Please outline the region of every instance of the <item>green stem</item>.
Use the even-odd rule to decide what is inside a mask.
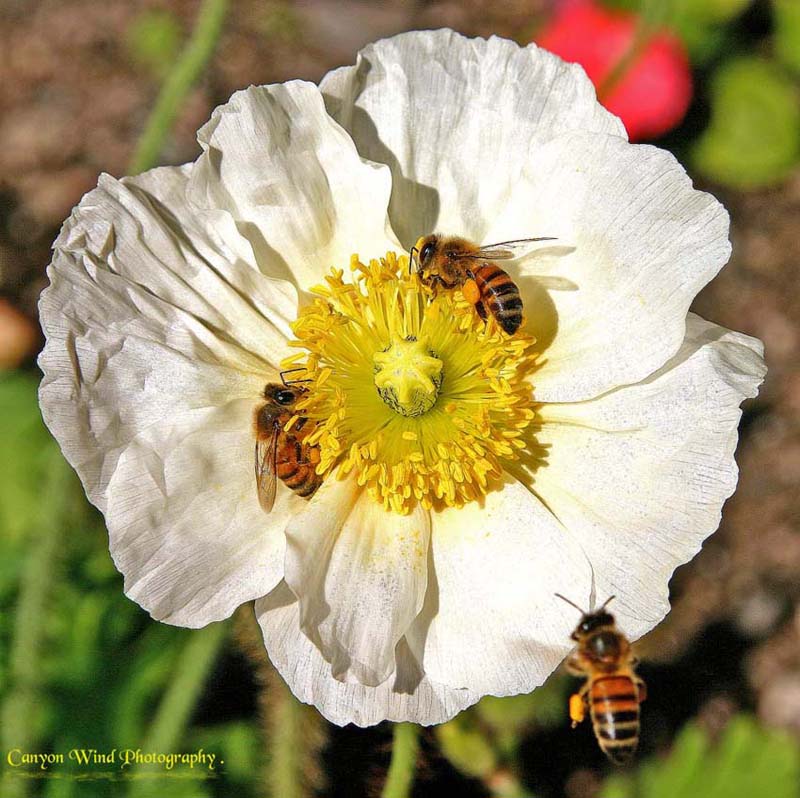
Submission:
[[[671,0],[643,0],[641,12],[638,19],[636,31],[629,47],[612,68],[597,88],[597,98],[602,102],[610,95],[640,57],[650,41],[652,37],[663,24],[670,11]]]
[[[253,612],[253,607],[240,607],[234,618],[235,638],[240,648],[253,664],[259,686],[258,697],[261,736],[266,752],[263,762],[263,775],[258,794],[272,798],[308,798],[313,795],[324,794],[324,777],[319,765],[319,754],[325,743],[327,725],[316,710],[300,703],[292,694],[286,684],[268,660],[260,630]]]
[[[407,723],[401,723],[394,726],[394,735],[391,761],[382,794],[382,798],[406,798],[410,797],[415,775],[417,756],[419,747],[418,728],[415,724]]]
[[[25,751],[38,751],[34,721],[40,713],[43,702],[40,692],[42,675],[40,669],[41,653],[48,617],[47,606],[51,599],[56,581],[56,566],[60,549],[64,542],[64,523],[71,494],[74,489],[70,473],[59,453],[53,451],[46,464],[44,494],[48,497],[45,508],[35,520],[27,557],[21,579],[9,665],[9,690],[0,715],[2,722],[2,745],[5,752],[15,747]],[[3,795],[9,798],[21,798],[29,793],[30,780],[22,778],[4,780]],[[56,527],[52,523],[52,519],[59,519]]]
[[[303,785],[302,764],[303,753],[301,722],[301,708],[284,683],[278,679],[272,679],[270,686],[272,694],[269,703],[269,733],[267,739],[269,750],[269,795],[279,798],[303,798],[308,794]]]
[[[150,168],[156,164],[165,140],[171,129],[178,111],[188,93],[212,57],[221,33],[229,0],[204,0],[197,18],[197,23],[189,41],[180,55],[174,67],[169,73],[137,145],[129,167],[129,172],[138,173]]]
[[[181,749],[182,737],[227,632],[227,623],[215,623],[200,630],[190,632],[186,644],[175,665],[174,676],[162,698],[156,714],[140,746],[143,752],[172,752]],[[135,779],[130,786],[129,798],[138,798],[152,794],[163,794],[163,787]]]

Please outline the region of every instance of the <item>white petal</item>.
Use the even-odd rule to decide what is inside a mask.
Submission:
[[[122,453],[108,488],[107,520],[111,552],[118,569],[125,575],[125,593],[159,620],[183,626],[197,627],[229,616],[239,604],[267,594],[282,578],[285,541],[283,531],[288,521],[304,502],[281,485],[272,513],[264,514],[257,499],[253,471],[254,444],[251,432],[252,402],[240,400],[215,408],[204,408],[166,416],[162,422],[143,429]]]
[[[528,692],[542,683],[570,650],[570,633],[576,622],[575,611],[554,596],[555,592],[587,597],[592,583],[588,561],[576,540],[524,486],[509,478],[500,490],[487,494],[483,508],[475,503],[433,515],[432,545],[433,557],[428,576],[428,593],[423,611],[408,636],[413,651],[424,651],[422,662],[426,675],[434,681],[484,694],[505,695]]]
[[[282,540],[262,536],[281,521],[279,512],[266,521],[254,503],[252,414],[265,380],[274,376],[278,360],[287,354],[285,331],[266,319],[264,312],[278,317],[296,304],[292,287],[267,278],[225,242],[239,245],[235,231],[210,228],[199,215],[187,216],[181,200],[187,169],[164,168],[121,183],[106,176],[76,209],[57,240],[49,274],[52,285],[41,295],[40,316],[48,340],[39,362],[45,376],[39,389],[43,416],[84,485],[90,500],[104,512],[112,537],[112,549],[132,596],[159,618],[194,626],[223,617],[242,601],[264,593],[282,574]],[[159,466],[181,461],[185,474],[158,478]],[[207,546],[212,518],[228,537]],[[212,447],[230,454],[236,439],[236,461],[223,463]],[[248,496],[247,506],[235,507],[221,495]],[[207,581],[208,591],[186,576],[193,572]],[[196,465],[184,456],[185,450],[197,455]],[[228,413],[237,408],[234,430]],[[137,473],[143,482],[140,497],[136,485]]]
[[[522,291],[529,331],[537,337],[544,364],[532,377],[537,401],[574,401],[590,398],[618,386],[638,382],[663,365],[678,349],[683,340],[686,314],[694,295],[720,270],[730,255],[727,212],[711,195],[694,190],[688,176],[671,154],[650,146],[629,144],[616,137],[574,133],[550,142],[539,151],[536,162],[529,164],[489,236],[500,240],[528,235],[557,236],[557,240],[521,262],[521,276],[513,273]],[[546,291],[547,280],[563,282],[556,290]],[[545,282],[531,275],[546,274]]]
[[[407,249],[419,236],[435,230],[483,241],[497,211],[504,205],[521,169],[540,145],[556,135],[573,129],[626,135],[621,122],[598,105],[593,87],[580,66],[567,64],[533,44],[524,49],[505,39],[468,39],[448,30],[405,33],[369,46],[359,53],[357,65],[330,72],[320,84],[330,113],[350,132],[362,156],[391,166],[393,181],[390,214],[392,226]],[[521,231],[516,238],[536,233]]]
[[[105,174],[100,177],[98,188],[87,194],[65,224],[53,247],[97,283],[108,279],[109,272],[123,279],[115,288],[120,293],[130,293],[130,303],[136,306],[138,293],[146,293],[188,313],[220,338],[236,342],[237,346],[274,366],[289,353],[285,340],[290,336],[289,322],[296,317],[297,295],[290,283],[264,276],[257,270],[251,247],[236,231],[229,216],[221,213],[205,214],[188,206],[185,195],[192,166],[160,168],[120,182]],[[247,355],[241,364],[246,368],[254,359]],[[66,273],[68,281],[77,276]],[[102,319],[102,308],[95,314]]]
[[[241,307],[219,307],[234,322],[238,342],[274,362],[284,354],[282,338],[293,337],[290,326],[297,316],[298,292],[289,280],[268,276],[260,271],[251,243],[239,231],[231,214],[222,208],[199,209],[188,201],[188,181],[196,166],[188,163],[179,169],[159,168],[122,181],[127,186],[136,184],[148,193],[157,207],[162,208],[170,222],[178,224],[199,256],[235,288],[239,299],[254,307],[260,316],[254,325],[246,324],[246,314]],[[211,292],[215,295],[214,274],[198,273],[190,276],[199,293]],[[268,320],[271,327],[264,328],[264,320]],[[275,354],[270,346],[279,349]]]
[[[374,686],[383,683],[395,670],[395,647],[421,609],[427,581],[426,561],[430,532],[429,513],[420,507],[405,517],[386,511],[350,478],[342,482],[331,476],[303,511],[287,525],[286,581],[300,601],[302,628],[330,663],[335,678],[356,680],[362,684]]]
[[[228,103],[216,109],[210,121],[198,132],[198,140],[205,151],[192,170],[189,197],[198,208],[227,210],[232,216],[240,233],[251,243],[260,269],[270,276],[289,279],[301,290],[318,283],[331,266],[346,268],[354,251],[366,258],[381,256],[398,247],[387,222],[387,208],[392,181],[388,168],[361,160],[348,134],[327,115],[319,90],[312,84],[296,81],[284,84],[249,88],[234,94]]]
[[[546,450],[546,463],[533,474],[533,488],[566,527],[579,537],[595,569],[599,600],[616,593],[614,610],[627,633],[636,638],[654,626],[668,611],[668,581],[675,568],[695,556],[705,538],[719,525],[722,503],[735,489],[737,470],[734,459],[741,400],[754,396],[765,372],[760,342],[689,315],[686,339],[678,354],[664,368],[641,384],[622,388],[590,402],[542,406],[538,441]]]
[[[329,665],[301,629],[299,605],[285,583],[281,583],[270,595],[256,602],[256,612],[270,659],[300,701],[313,705],[330,721],[339,725],[353,723],[359,726],[370,726],[385,720],[396,722],[407,721],[427,725],[445,722],[480,698],[476,692],[448,688],[432,681],[422,673],[404,639],[399,642],[396,653],[397,673],[378,687],[342,682],[333,678]]]
[[[278,360],[287,354],[284,333],[270,323],[247,297],[258,296],[263,309],[284,307],[286,301],[267,291],[274,283],[229,253],[215,252],[208,240],[189,236],[170,221],[171,213],[162,200],[186,181],[181,169],[160,169],[139,179],[151,186],[161,183],[161,198],[140,188],[134,179],[123,184],[103,176],[100,187],[86,196],[61,231],[48,272],[51,282],[40,299],[40,319],[48,341],[38,361],[45,375],[39,392],[43,415],[70,463],[77,469],[92,502],[105,511],[105,490],[121,451],[139,430],[162,419],[166,413],[218,405],[233,398],[250,396],[255,403],[267,375],[274,374]]]

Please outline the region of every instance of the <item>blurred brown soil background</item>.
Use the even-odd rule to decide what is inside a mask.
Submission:
[[[666,622],[641,643],[643,658],[656,666],[678,661],[712,629],[723,627],[740,642],[739,691],[716,693],[712,684],[699,716],[711,727],[739,704],[754,709],[765,723],[800,733],[800,350],[800,174],[770,191],[740,194],[710,186],[731,211],[734,253],[731,263],[698,298],[693,309],[708,319],[763,339],[770,371],[759,398],[746,407],[738,456],[741,474],[738,491],[725,507],[722,527],[691,564],[680,569],[673,581],[674,608]],[[0,293],[0,367],[31,367],[41,341],[36,324],[36,301],[44,284],[50,246],[64,218],[103,171],[123,176],[156,96],[164,73],[137,53],[130,36],[145,14],[168,12],[185,40],[199,5],[188,0],[166,3],[149,0],[0,0]],[[369,41],[407,29],[450,26],[469,34],[500,34],[528,41],[547,0],[501,3],[502,13],[482,2],[329,2],[322,0],[267,2],[244,0],[232,3],[224,35],[211,66],[182,109],[161,161],[180,164],[197,156],[195,133],[214,107],[243,86],[302,78],[317,82],[328,69],[353,62],[356,50]],[[576,781],[575,795],[592,791]]]

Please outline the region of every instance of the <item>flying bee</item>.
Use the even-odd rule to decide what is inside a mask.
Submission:
[[[583,721],[588,707],[596,738],[601,749],[614,764],[620,765],[629,761],[638,747],[639,733],[639,705],[646,697],[646,684],[635,672],[637,661],[625,636],[617,627],[614,617],[604,609],[614,597],[610,597],[598,610],[586,612],[564,596],[555,594],[581,612],[583,616],[570,637],[577,642],[576,650],[566,659],[566,669],[574,675],[585,677],[585,682],[578,693],[570,696],[569,711],[573,729]]]
[[[322,483],[322,477],[314,470],[320,459],[319,446],[308,444],[305,439],[314,426],[306,417],[300,416],[288,432],[285,427],[296,413],[295,405],[306,389],[290,384],[267,383],[263,392],[264,402],[257,407],[254,414],[255,443],[255,476],[258,499],[263,510],[268,513],[272,510],[276,494],[277,478],[281,479],[285,485],[302,497],[311,497]]]
[[[481,318],[486,319],[489,311],[507,334],[514,334],[521,326],[523,305],[519,289],[510,276],[494,262],[513,259],[520,256],[532,243],[555,239],[549,238],[533,238],[502,242],[482,247],[462,237],[447,237],[437,233],[420,238],[411,252],[413,258],[415,252],[421,281],[428,286],[441,285],[448,289],[460,287],[466,300],[474,305]]]

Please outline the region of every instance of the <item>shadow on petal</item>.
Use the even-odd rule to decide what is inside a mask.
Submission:
[[[435,230],[440,213],[440,199],[436,189],[418,182],[403,174],[401,163],[392,151],[380,138],[377,128],[367,112],[360,108],[353,106],[351,119],[346,126],[352,132],[361,156],[375,162],[388,165],[392,175],[392,188],[388,211],[393,230],[406,250],[410,249],[420,236]],[[329,95],[323,95],[329,114],[338,119],[343,105],[340,99]],[[359,78],[366,75],[370,67],[369,63],[364,59],[359,62]]]

